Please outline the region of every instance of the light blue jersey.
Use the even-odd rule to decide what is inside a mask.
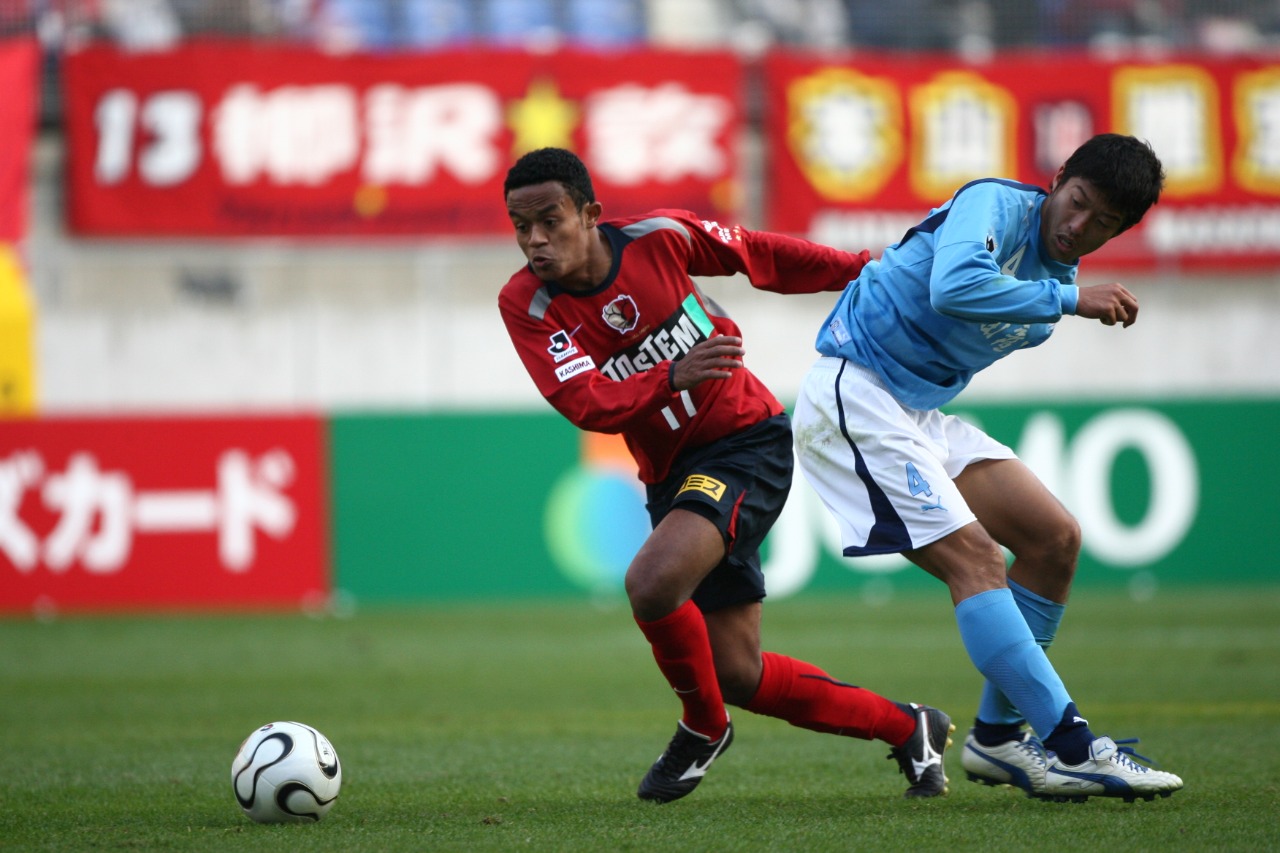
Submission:
[[[1051,335],[1055,322],[1064,314],[1074,314],[1079,293],[1075,281],[1078,263],[1066,264],[1049,259],[1039,237],[1044,191],[1034,186],[990,178],[968,184],[863,270],[843,291],[817,337],[816,346],[823,355],[843,358],[874,370],[897,400],[909,408],[927,410],[941,407],[966,387],[973,375],[1016,349],[1039,345]]]

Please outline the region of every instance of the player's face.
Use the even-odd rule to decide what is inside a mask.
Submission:
[[[1062,182],[1061,171],[1055,178],[1041,211],[1041,241],[1050,257],[1058,262],[1071,263],[1098,249],[1122,230],[1124,220],[1122,215],[1109,204],[1105,196],[1089,181],[1077,176]]]
[[[578,210],[569,194],[559,182],[555,181],[513,189],[506,196],[509,217],[515,229],[518,244],[528,260],[535,275],[543,281],[554,281],[571,289],[587,289],[597,284],[592,275],[594,254],[599,240],[594,227],[602,207],[597,203],[591,203]]]

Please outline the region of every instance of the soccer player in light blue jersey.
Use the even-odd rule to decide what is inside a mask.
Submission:
[[[1182,779],[1137,762],[1133,750],[1092,732],[1046,655],[1063,615],[1082,542],[1078,523],[1010,449],[962,420],[938,410],[963,390],[977,372],[1018,349],[1042,344],[1065,315],[1128,328],[1138,317],[1137,298],[1121,284],[1076,285],[1078,260],[1138,223],[1158,198],[1164,178],[1162,165],[1148,144],[1128,136],[1104,133],[1085,142],[1061,167],[1048,190],[1006,180],[978,180],[964,186],[847,285],[816,338],[821,357],[805,378],[794,416],[794,433],[802,470],[840,524],[845,556],[899,552],[949,586],[964,647],[987,681],[961,760],[970,778],[987,784],[1011,784],[1039,798],[1080,801],[1090,796],[1154,799],[1182,788]],[[1008,567],[1001,546],[1015,556]]]

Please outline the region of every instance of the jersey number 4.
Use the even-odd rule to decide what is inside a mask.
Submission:
[[[934,497],[928,481],[923,478],[913,463],[907,463],[905,467],[908,488],[912,497],[918,498],[923,495],[927,498]],[[941,496],[939,495],[932,504],[922,504],[920,508],[925,511],[934,510],[946,510],[941,505]]]

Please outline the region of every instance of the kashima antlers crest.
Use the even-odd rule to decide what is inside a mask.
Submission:
[[[606,323],[621,333],[626,333],[634,329],[638,323],[639,315],[638,309],[632,297],[624,294],[611,301],[602,309],[602,317]]]

